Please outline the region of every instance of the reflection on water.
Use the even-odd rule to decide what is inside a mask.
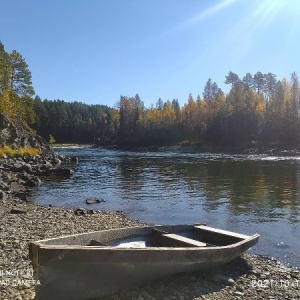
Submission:
[[[254,248],[253,252],[267,255],[271,255],[295,266],[300,266],[300,218],[299,214],[300,202],[299,197],[300,161],[298,157],[258,155],[233,155],[204,153],[200,154],[188,154],[172,152],[131,152],[113,151],[88,148],[56,149],[56,151],[68,155],[75,155],[79,157],[79,163],[71,166],[75,173],[70,179],[45,182],[35,191],[33,201],[43,205],[49,204],[70,207],[84,207],[86,198],[104,198],[107,202],[90,206],[89,208],[114,211],[121,210],[128,216],[146,223],[155,224],[196,223],[205,222],[209,225],[248,234],[258,232],[262,235],[259,244]]]

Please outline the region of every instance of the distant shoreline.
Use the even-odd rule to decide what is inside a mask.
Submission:
[[[190,153],[208,153],[206,152],[215,153],[244,154],[259,154],[282,155],[288,155],[293,156],[300,155],[300,147],[284,148],[286,147],[248,147],[244,148],[240,147],[223,147],[209,146],[187,145],[167,145],[163,146],[159,145],[143,146],[131,146],[109,145],[83,144],[74,144],[68,143],[66,144],[52,144],[51,146],[53,149],[58,148],[72,148],[76,147],[81,148],[100,148],[110,150],[120,150],[134,152],[163,152],[174,151]]]

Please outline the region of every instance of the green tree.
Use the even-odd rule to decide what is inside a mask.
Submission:
[[[27,64],[23,58],[21,54],[20,54],[15,50],[13,50],[11,54],[9,54],[8,62],[9,64],[9,86],[10,90],[14,91],[18,97],[22,97],[27,96],[32,97],[34,94],[34,90],[32,86],[31,77],[31,73],[29,69]]]
[[[7,53],[4,48],[4,46],[0,41],[0,111],[15,119],[21,120],[22,119],[32,124],[34,121],[33,105],[32,96],[34,95],[34,91],[31,80],[31,74],[27,64],[21,55],[15,49],[11,53]]]
[[[180,120],[180,105],[178,99],[173,99],[172,102],[172,106],[175,112],[176,120],[176,122],[179,122]]]
[[[231,84],[232,89],[239,80],[240,80],[238,75],[237,74],[232,72],[231,70],[225,78],[225,79],[224,83],[227,84]]]
[[[7,89],[8,91],[9,85],[9,60],[8,62],[9,55],[5,50],[4,45],[3,45],[0,40],[0,94],[4,94]]]
[[[203,97],[204,100],[207,101],[215,100],[218,96],[219,95],[223,93],[221,89],[220,89],[216,83],[217,82],[212,82],[211,78],[209,78],[204,88]]]
[[[299,80],[297,75],[296,72],[292,72],[294,73],[291,73],[290,82],[291,94],[292,110],[294,111],[295,117],[295,118],[299,116],[300,100],[300,89]]]
[[[252,73],[247,73],[243,78],[243,82],[245,90],[250,91],[253,87],[253,78],[251,74]]]
[[[259,94],[263,91],[266,80],[264,74],[260,73],[262,72],[258,72],[254,75],[253,80],[254,87],[256,88],[258,94]]]
[[[160,98],[159,98],[156,104],[156,108],[159,110],[163,110],[164,104],[163,100]]]
[[[274,98],[277,81],[276,79],[276,75],[270,72],[265,75],[265,84],[266,96],[268,101],[272,101],[273,97]]]

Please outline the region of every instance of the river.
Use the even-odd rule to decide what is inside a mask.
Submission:
[[[248,234],[260,233],[261,237],[259,242],[250,252],[270,256],[296,267],[300,267],[300,156],[260,154],[250,155],[203,153],[185,153],[173,151],[159,152],[131,152],[82,147],[55,148],[59,154],[79,156],[79,163],[70,165],[75,172],[71,178],[45,181],[33,191],[32,200],[35,204],[61,206],[69,208],[84,207],[88,209],[120,211],[127,216],[145,223],[154,224],[205,223],[210,226]],[[85,202],[87,198],[105,199],[102,203],[87,206]]]

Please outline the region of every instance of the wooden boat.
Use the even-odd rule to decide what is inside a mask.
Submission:
[[[216,267],[232,260],[240,255],[258,242],[259,234],[250,236],[213,228],[199,224],[197,225],[153,226],[125,228],[99,231],[73,235],[33,242],[30,246],[30,256],[33,264],[35,280],[39,280],[40,285],[36,285],[36,299],[65,299],[92,299],[117,292],[122,288],[126,288],[154,280],[177,273],[194,271]]]

